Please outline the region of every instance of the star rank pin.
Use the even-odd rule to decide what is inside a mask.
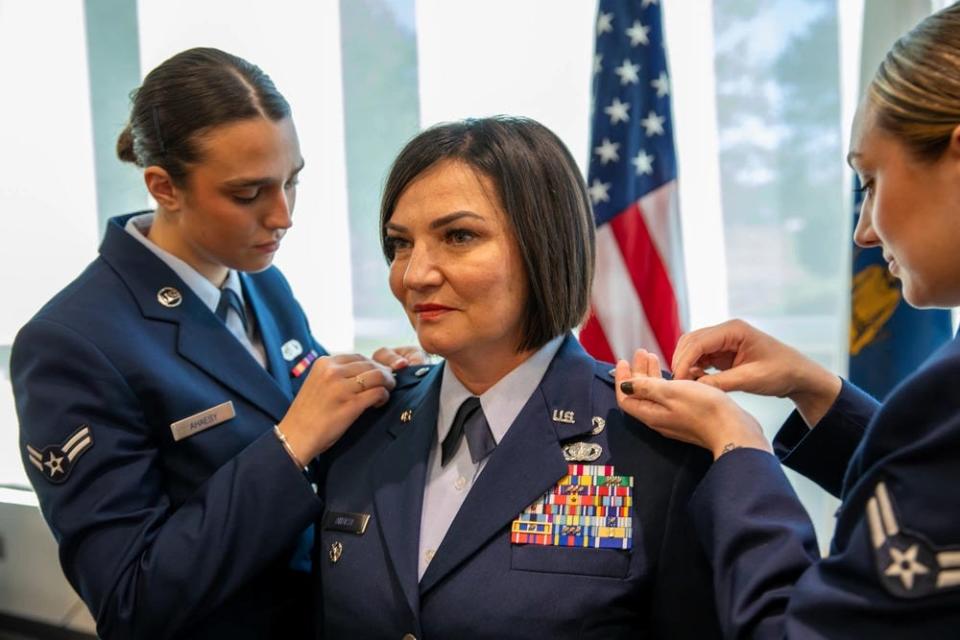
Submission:
[[[633,536],[632,517],[632,501],[633,477],[616,475],[613,465],[596,465],[570,464],[566,475],[547,493],[523,511],[511,525],[511,543],[590,548],[631,549]]]
[[[37,468],[47,480],[55,484],[60,484],[67,480],[78,458],[93,445],[92,433],[88,425],[83,425],[67,438],[61,445],[48,445],[39,449],[28,444],[26,448],[30,464]]]

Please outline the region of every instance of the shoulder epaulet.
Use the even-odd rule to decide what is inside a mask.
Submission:
[[[615,368],[613,364],[600,361],[596,361],[594,364],[594,370],[595,376],[608,384],[612,387],[614,385],[615,377]]]
[[[423,365],[412,365],[395,372],[396,389],[407,388],[418,384],[427,377],[427,375],[437,366],[432,364],[427,364]]]

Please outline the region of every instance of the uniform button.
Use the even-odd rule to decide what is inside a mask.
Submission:
[[[459,476],[453,485],[457,491],[462,491],[466,487],[467,483],[467,479],[463,476]]]
[[[402,638],[402,640],[417,640],[417,639],[413,634],[407,633]]]
[[[428,549],[425,553],[425,559],[427,563],[431,562],[436,552],[436,551],[432,549]]]

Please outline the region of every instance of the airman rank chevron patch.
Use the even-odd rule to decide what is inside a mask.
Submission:
[[[923,534],[905,528],[899,521],[892,495],[884,481],[879,481],[876,486],[873,496],[867,501],[865,515],[874,552],[876,570],[880,581],[891,594],[903,598],[914,598],[926,596],[945,590],[960,587],[960,547],[941,548],[933,544]]]
[[[67,438],[65,442],[59,445],[48,445],[38,450],[38,449],[28,444],[26,448],[29,462],[40,471],[47,480],[55,484],[60,484],[67,480],[78,458],[93,445],[93,438],[89,426],[83,425]]]
[[[631,509],[632,505],[633,478],[629,476],[617,476],[612,465],[595,465],[569,464],[567,475],[538,500],[527,507],[511,525],[511,543],[593,548],[631,549],[633,536]]]

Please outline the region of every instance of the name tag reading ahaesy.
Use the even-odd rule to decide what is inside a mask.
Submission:
[[[192,436],[205,430],[229,420],[236,416],[232,401],[228,401],[190,416],[175,422],[170,425],[174,440],[178,441]]]

